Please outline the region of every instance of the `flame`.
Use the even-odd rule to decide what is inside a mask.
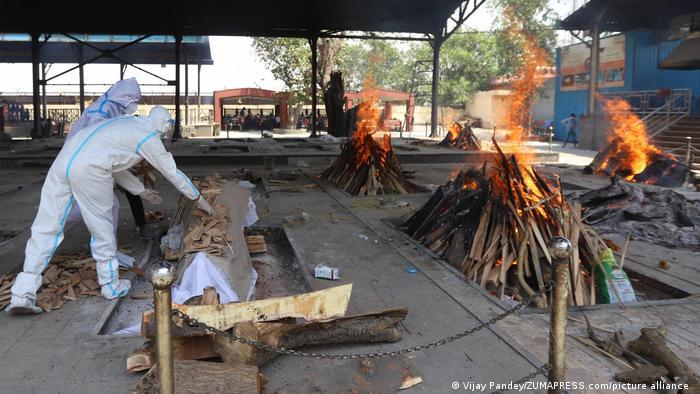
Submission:
[[[511,84],[508,109],[501,121],[508,127],[507,141],[513,143],[514,153],[522,160],[528,159],[531,153],[523,144],[527,139],[527,131],[524,125],[529,122],[531,102],[537,92],[544,82],[542,71],[551,65],[546,50],[539,45],[536,37],[523,29],[527,21],[522,20],[522,16],[518,15],[510,5],[504,9],[504,19],[506,27],[506,34],[515,42],[519,43],[522,49],[522,55],[520,65]]]
[[[462,126],[455,122],[454,122],[448,127],[448,131],[450,135],[450,139],[453,141],[457,139],[463,129]]]
[[[610,148],[604,160],[595,170],[604,173],[614,157],[617,165],[611,175],[621,175],[627,180],[633,180],[634,176],[644,171],[647,166],[659,155],[666,155],[660,149],[650,143],[645,125],[638,115],[631,111],[630,103],[622,99],[602,100],[604,110],[610,117],[610,124],[607,136],[607,142]]]

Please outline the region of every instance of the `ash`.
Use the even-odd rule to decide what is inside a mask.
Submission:
[[[689,249],[695,251],[700,251],[700,213],[700,201],[689,200],[684,196],[670,189],[650,188],[621,181],[614,177],[610,186],[582,193],[573,193],[573,198],[579,200],[585,210],[583,214],[584,222],[594,226],[600,233],[630,234],[633,238],[668,247]]]

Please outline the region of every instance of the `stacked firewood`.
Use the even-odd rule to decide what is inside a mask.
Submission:
[[[333,164],[323,172],[322,176],[352,195],[405,194],[413,191],[413,187],[405,178],[397,158],[393,152],[390,135],[385,134],[379,142],[374,136],[378,126],[379,114],[376,98],[362,101],[359,107],[358,114],[357,129],[353,136],[347,140],[340,154]]]
[[[222,179],[219,175],[206,176],[203,180],[194,179],[193,183],[200,191],[202,195],[216,211],[217,215],[212,217],[200,209],[195,207],[187,232],[183,240],[184,244],[181,250],[183,254],[202,251],[212,255],[221,255],[224,248],[228,248],[228,241],[225,234],[229,222],[228,215],[226,208],[215,203],[216,197],[222,193],[221,185]]]
[[[79,297],[96,296],[101,296],[100,288],[97,277],[94,259],[86,253],[76,253],[58,255],[54,256],[43,275],[42,285],[37,294],[36,304],[46,312],[61,308],[65,302],[74,301]],[[11,288],[17,275],[10,275],[0,276],[0,310],[4,309],[10,302],[11,296]],[[126,270],[120,266],[120,271]]]
[[[462,127],[459,123],[453,122],[450,126],[447,134],[443,140],[437,145],[463,150],[481,150],[481,146],[479,140],[475,135],[469,126]]]
[[[570,263],[572,288],[570,292],[570,304],[587,305],[595,303],[595,282],[590,280],[590,274],[605,244],[593,230],[581,222],[581,205],[568,203],[561,195],[559,185],[543,177],[532,167],[521,165],[515,155],[507,157],[494,140],[498,155],[494,166],[463,172],[435,191],[429,201],[403,224],[402,229],[429,249],[463,272],[468,279],[475,281],[501,298],[521,299],[533,294],[551,279],[551,258],[546,244],[552,236],[564,235],[572,241],[574,248]],[[543,298],[536,302],[542,307],[547,306],[547,300]]]

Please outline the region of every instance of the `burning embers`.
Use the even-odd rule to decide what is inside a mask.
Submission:
[[[444,139],[438,145],[464,150],[474,150],[476,151],[481,150],[479,139],[475,136],[472,130],[469,126],[463,127],[457,122],[453,122],[448,129],[448,132]]]
[[[422,208],[416,212],[402,225],[402,229],[433,252],[442,257],[465,274],[468,279],[475,281],[501,298],[511,297],[521,299],[541,289],[550,278],[551,257],[545,244],[552,236],[563,235],[569,237],[575,245],[570,264],[572,275],[572,296],[570,302],[576,305],[595,304],[595,289],[591,286],[590,271],[604,245],[595,232],[581,222],[580,205],[571,206],[562,199],[559,186],[539,175],[533,167],[521,165],[515,155],[507,157],[494,142],[499,154],[493,167],[485,165],[481,171],[461,172],[451,181],[439,188]],[[542,299],[537,302],[542,308],[548,302]]]
[[[600,173],[612,176],[619,176],[629,181],[675,187],[682,186],[686,179],[688,172],[688,167],[677,160],[674,156],[663,151],[650,143],[645,126],[638,116],[631,111],[629,103],[621,99],[612,99],[603,101],[605,111],[610,117],[610,124],[607,136],[607,143],[597,154],[593,160],[583,171],[590,173]]]
[[[390,135],[386,134],[379,141],[374,137],[378,127],[380,114],[377,97],[372,95],[360,104],[357,115],[357,129],[351,138],[347,140],[340,154],[333,164],[320,175],[353,195],[401,194],[413,192],[414,186],[406,180],[398,161],[393,153]]]

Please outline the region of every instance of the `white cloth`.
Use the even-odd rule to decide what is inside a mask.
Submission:
[[[220,303],[224,304],[232,302],[236,302],[240,301],[239,296],[229,283],[223,276],[219,270],[209,259],[206,254],[202,252],[198,252],[193,259],[191,263],[184,272],[181,282],[173,286],[172,293],[173,302],[182,304],[190,298],[196,296],[202,295],[205,287],[214,287],[220,296]]]
[[[26,246],[23,272],[19,274],[12,288],[13,300],[17,297],[35,300],[37,291],[41,284],[41,275],[63,238],[63,229],[72,206],[77,203],[81,208],[83,219],[92,236],[90,244],[92,255],[97,263],[98,282],[103,288],[103,295],[109,298],[125,295],[128,290],[128,282],[118,280],[116,252],[116,242],[112,217],[114,173],[127,170],[144,158],[189,199],[195,200],[201,195],[186,175],[178,170],[171,154],[167,152],[159,137],[164,131],[164,125],[160,120],[152,121],[149,117],[126,117],[109,119],[87,128],[66,143],[52,164],[42,189],[39,209],[31,230],[32,234]]]

